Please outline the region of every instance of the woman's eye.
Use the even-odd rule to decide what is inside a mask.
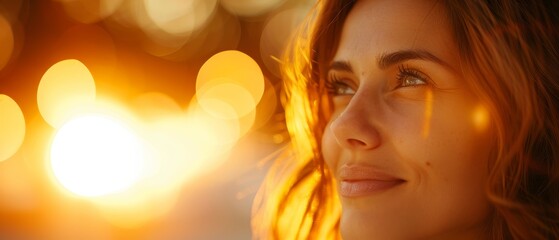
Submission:
[[[415,77],[410,77],[408,76],[401,80],[400,85],[402,87],[416,86],[421,85],[425,85],[427,84],[426,81]]]
[[[340,79],[334,76],[329,78],[326,84],[326,87],[331,95],[337,96],[340,95],[351,95],[355,94],[355,90],[350,84],[346,83],[346,81]]]
[[[401,65],[398,70],[399,71],[397,77],[398,83],[397,88],[402,87],[412,87],[425,86],[429,84],[428,76],[422,73],[417,70]]]
[[[335,95],[351,95],[355,94],[355,93],[354,89],[345,83],[341,82],[337,82],[332,85],[334,85],[331,92],[332,93]]]

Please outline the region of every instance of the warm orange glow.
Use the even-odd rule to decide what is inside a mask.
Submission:
[[[14,34],[12,30],[11,24],[5,19],[3,15],[0,14],[0,70],[6,66],[6,65],[9,61],[12,55],[14,48]]]
[[[253,127],[255,129],[262,127],[269,122],[276,112],[279,103],[278,101],[278,97],[276,92],[277,90],[269,80],[265,80],[265,91],[261,100],[255,111],[256,112]]]
[[[143,188],[135,188],[130,191],[121,193],[117,195],[109,196],[96,199],[93,202],[98,206],[103,218],[115,226],[126,228],[134,228],[163,217],[171,211],[176,204],[178,197],[179,190],[174,188],[171,192],[167,189],[157,189],[153,185],[151,189],[144,186]]]
[[[263,14],[272,10],[281,4],[286,0],[247,0],[243,1],[235,0],[221,0],[222,6],[232,13],[237,15],[250,17],[251,16],[257,16]]]
[[[56,0],[64,3],[64,7],[68,15],[74,19],[79,21],[83,23],[93,23],[102,20],[107,17],[113,14],[120,6],[123,2],[123,0]]]
[[[249,131],[253,125],[256,117],[256,107],[260,101],[264,93],[265,82],[263,77],[263,73],[258,65],[250,56],[238,51],[225,51],[215,55],[206,61],[199,72],[196,84],[196,98],[192,105],[193,108],[200,108],[213,118],[222,119],[226,121],[234,121],[235,128],[240,129],[239,135],[236,136],[234,141],[239,137]]]
[[[63,187],[76,195],[86,197],[101,211],[104,218],[113,225],[127,228],[137,227],[164,216],[171,211],[184,184],[192,179],[217,167],[225,159],[240,136],[239,120],[218,118],[204,111],[198,104],[194,104],[185,113],[174,100],[162,93],[151,92],[139,96],[131,105],[144,121],[134,124],[129,116],[124,115],[122,109],[108,103],[96,103],[93,107],[84,109],[90,114],[75,117],[68,121],[58,130],[52,144],[50,155],[50,165],[54,179]],[[142,213],[141,217],[137,216],[138,211]]]
[[[144,164],[141,141],[135,133],[122,122],[112,117],[104,115],[86,115],[74,118],[64,124],[56,133],[50,151],[50,163],[54,176],[62,186],[71,192],[80,196],[101,196],[125,190],[135,184],[142,173]]]
[[[238,126],[232,124],[234,121],[215,118],[200,109],[196,110],[191,109],[186,113],[175,113],[167,112],[158,116],[152,114],[141,134],[146,141],[144,154],[145,158],[144,173],[135,186],[111,195],[93,198],[92,202],[97,206],[106,220],[115,226],[130,228],[137,227],[162,217],[169,213],[175,205],[181,189],[186,182],[216,167],[223,161],[238,138]],[[167,101],[163,95],[157,94],[146,94],[143,99],[157,99]]]
[[[207,145],[203,145],[198,134],[197,128],[189,124],[185,117],[167,117],[159,120],[149,125],[146,133],[151,149],[149,161],[149,169],[150,185],[156,188],[167,189],[174,189],[183,184],[186,179],[190,179],[200,173],[200,169],[204,166],[206,157],[211,153]]]
[[[430,130],[431,120],[433,108],[433,95],[432,90],[428,90],[426,94],[425,104],[425,108],[423,122],[422,134],[423,138],[427,138],[429,136]]]
[[[20,168],[22,158],[13,157],[12,160],[2,163],[2,167],[0,170],[0,196],[10,196],[0,198],[0,205],[17,210],[29,210],[34,208],[39,201],[36,190],[32,184],[32,177],[28,175],[24,169]]]
[[[292,37],[292,32],[301,22],[309,10],[305,8],[301,7],[283,11],[275,15],[267,21],[262,33],[260,40],[260,51],[263,62],[268,69],[277,77],[281,77],[279,67],[279,61],[288,42]]]
[[[222,84],[214,85],[209,89],[204,89],[201,94],[197,94],[197,98],[199,105],[209,113],[219,118],[230,119],[237,119],[246,115],[254,110],[256,106],[256,104],[253,99],[251,93],[241,86],[234,83],[226,83],[231,81],[224,79],[215,80],[223,83]]]
[[[0,211],[6,212],[2,235],[33,239],[74,239],[86,236],[96,239],[166,239],[178,236],[190,239],[213,230],[211,238],[243,238],[249,234],[249,203],[268,165],[252,163],[287,141],[282,134],[276,134],[274,143],[267,134],[282,131],[283,118],[277,88],[282,85],[279,76],[273,76],[259,57],[268,56],[279,57],[291,30],[301,16],[300,8],[315,5],[310,1],[262,0],[233,1],[225,0],[54,0],[38,1],[11,0],[0,3]],[[261,34],[267,20],[285,10],[267,28],[266,38]],[[206,223],[225,214],[234,225],[219,221],[211,225]],[[199,222],[182,221],[183,217],[203,219]],[[201,217],[196,214],[207,211],[208,215]],[[221,225],[234,232],[221,231]],[[105,102],[106,97],[116,101]]]
[[[25,134],[26,129],[25,126],[25,122],[23,114],[19,106],[13,99],[6,95],[0,93],[0,162],[8,159],[16,153],[20,147],[23,141]]]
[[[197,127],[197,132],[200,136],[200,140],[209,146],[214,151],[220,152],[221,151],[228,151],[231,146],[235,144],[238,139],[246,132],[243,132],[242,120],[247,121],[243,123],[252,126],[254,119],[254,114],[250,114],[245,118],[238,119],[234,118],[230,119],[220,118],[208,112],[204,109],[195,101],[193,101],[189,109],[188,114],[189,124]],[[228,105],[223,104],[222,106],[225,110]],[[216,101],[216,106],[223,102]]]
[[[192,0],[188,1],[176,0],[167,0],[163,5],[161,1],[153,0],[144,0],[145,7],[149,18],[152,20],[155,25],[164,31],[171,34],[186,34],[196,30],[206,22],[212,15],[216,6],[217,0]]]
[[[45,73],[40,81],[37,93],[37,101],[40,113],[47,123],[56,128],[60,127],[63,123],[79,113],[83,113],[84,108],[94,103],[96,94],[96,89],[93,77],[85,65],[76,59],[71,59],[58,62],[49,68]]]
[[[474,125],[478,131],[482,132],[486,130],[489,124],[489,114],[488,110],[484,106],[480,105],[474,109],[472,116],[472,120],[474,124]]]
[[[136,112],[138,116],[147,121],[154,121],[159,118],[173,116],[180,114],[182,110],[178,103],[169,96],[159,92],[149,92],[141,95],[135,98],[132,104],[132,109]]]

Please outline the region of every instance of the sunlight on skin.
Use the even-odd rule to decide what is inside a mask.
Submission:
[[[43,76],[39,84],[37,92],[37,102],[39,111],[46,122],[55,128],[61,127],[64,122],[83,112],[84,106],[89,106],[95,102],[96,92],[95,82],[92,75],[86,66],[78,60],[72,59],[61,61],[55,64],[48,69]]]
[[[428,90],[426,94],[425,104],[424,121],[422,131],[422,135],[425,140],[429,135],[431,122],[432,113],[433,109],[433,94],[432,90]]]
[[[13,99],[6,95],[0,93],[0,161],[6,160],[13,156],[18,150],[21,146],[23,142],[26,130],[25,121],[24,116],[19,106]]]

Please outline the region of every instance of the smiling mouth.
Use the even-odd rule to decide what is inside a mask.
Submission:
[[[340,168],[339,175],[340,182],[339,191],[340,196],[348,198],[353,198],[377,194],[396,187],[406,182],[406,180],[399,178],[373,167],[365,166],[349,166],[345,165]]]
[[[358,197],[376,194],[395,187],[405,182],[405,181],[400,179],[396,180],[386,181],[380,180],[366,179],[361,180],[344,180],[340,182],[340,190],[339,194],[343,197],[350,198],[354,197]]]

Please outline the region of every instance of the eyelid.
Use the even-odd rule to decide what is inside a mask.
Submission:
[[[325,80],[326,87],[329,93],[333,95],[351,95],[355,93],[357,88],[356,87],[354,82],[347,77],[343,76],[345,74],[341,74],[336,72],[329,72],[326,81]],[[346,89],[341,89],[344,88]],[[349,92],[351,93],[346,93]]]
[[[434,82],[433,82],[429,76],[418,69],[404,64],[400,64],[399,66],[398,64],[398,72],[396,77],[398,81],[398,85],[394,88],[396,89],[402,87],[416,87],[431,86],[435,86]],[[406,80],[411,77],[420,80],[425,83],[424,84],[420,84],[407,86],[402,86],[404,80]]]

